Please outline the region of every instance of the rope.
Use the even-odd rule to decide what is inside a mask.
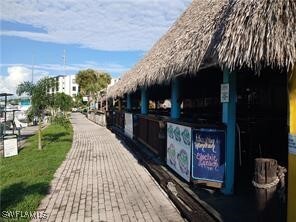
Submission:
[[[278,178],[275,179],[275,180],[270,183],[266,184],[262,184],[256,183],[253,179],[252,182],[253,186],[257,187],[255,188],[265,189],[269,189],[275,186],[279,183],[280,179]]]
[[[266,184],[260,184],[256,182],[253,179],[252,182],[253,186],[257,188],[264,189],[269,189],[277,185],[278,185],[279,182],[281,182],[281,187],[283,188],[285,187],[284,183],[285,173],[287,172],[286,168],[279,166],[278,167],[278,171],[277,175],[278,174],[276,179],[270,183]]]
[[[279,166],[278,166],[278,175],[279,179],[283,179],[285,177],[285,173],[287,173],[287,169],[285,167]]]

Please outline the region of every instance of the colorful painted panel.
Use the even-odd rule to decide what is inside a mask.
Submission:
[[[167,123],[167,165],[171,168],[183,178],[187,181],[189,182],[190,180],[190,174],[191,152],[191,128],[189,127],[171,123]]]

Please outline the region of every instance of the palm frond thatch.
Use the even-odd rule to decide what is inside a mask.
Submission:
[[[237,0],[233,5],[230,13],[227,19],[226,24],[222,38],[217,47],[219,63],[223,67],[227,67],[233,70],[244,66],[248,67],[257,72],[264,66],[278,67],[282,68],[291,69],[296,60],[296,0]]]

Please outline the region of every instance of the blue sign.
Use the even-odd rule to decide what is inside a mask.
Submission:
[[[288,144],[289,148],[289,153],[292,154],[296,155],[296,134],[289,134]]]
[[[192,137],[192,178],[195,179],[211,181],[223,183],[224,182],[225,162],[225,133],[223,130],[211,129],[194,129]]]

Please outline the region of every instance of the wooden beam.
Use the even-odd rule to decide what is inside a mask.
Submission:
[[[148,109],[149,101],[148,96],[147,89],[143,88],[141,90],[141,114],[147,115],[148,113]]]
[[[176,119],[180,118],[181,109],[180,102],[180,83],[178,79],[174,79],[172,80],[171,89],[171,118]]]
[[[131,96],[130,94],[127,94],[127,99],[126,97],[127,101],[127,105],[126,110],[129,111],[132,109],[132,105]]]
[[[223,83],[229,83],[229,102],[223,102],[223,112],[222,116],[223,122],[226,126],[226,141],[225,160],[226,164],[225,171],[225,178],[224,187],[222,190],[223,194],[229,195],[233,194],[234,181],[235,169],[235,138],[236,116],[236,73],[234,72],[230,73],[230,71],[226,69],[223,73]]]

